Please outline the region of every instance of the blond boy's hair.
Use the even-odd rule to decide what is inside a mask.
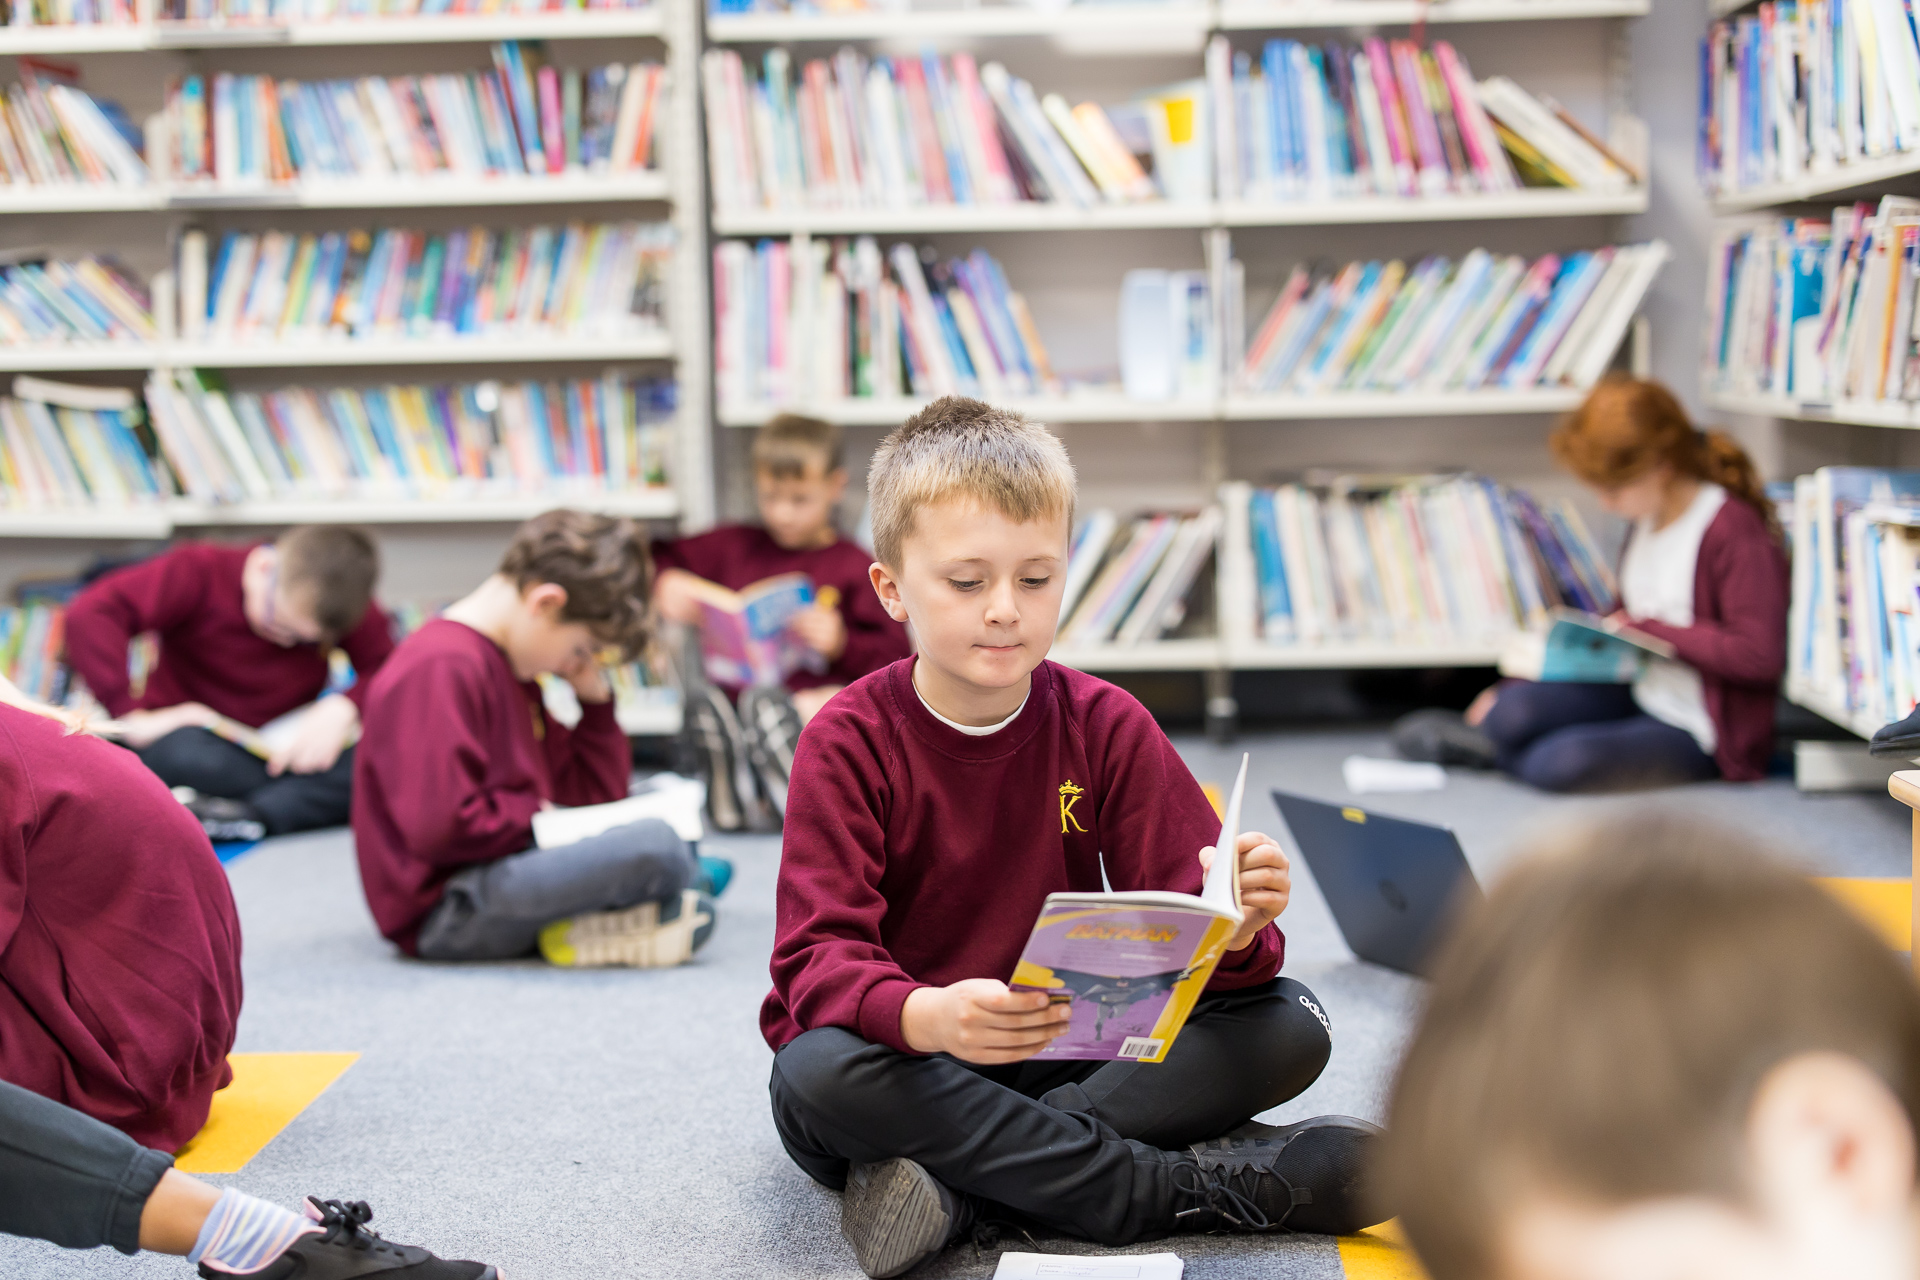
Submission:
[[[1062,443],[1044,427],[1018,413],[964,397],[950,396],[937,400],[889,434],[875,453],[868,480],[875,554],[881,563],[898,568],[903,541],[913,529],[917,512],[929,504],[956,499],[972,500],[1020,524],[1054,516],[1071,524],[1076,494],[1075,472]]]
[[[1913,1121],[1920,1112],[1920,991],[1893,952],[1844,907],[1748,835],[1657,810],[1563,833],[1502,878],[1453,932],[1437,960],[1425,1013],[1401,1066],[1390,1109],[1381,1188],[1434,1280],[1479,1280],[1497,1273],[1505,1218],[1528,1192],[1607,1208],[1680,1195],[1746,1203],[1746,1124],[1757,1088],[1771,1067],[1802,1053],[1831,1052],[1852,1057],[1880,1077]]]
[[[796,414],[782,413],[769,420],[757,433],[751,451],[751,459],[755,472],[776,479],[800,479],[806,475],[810,465],[819,464],[823,476],[841,469],[843,448],[841,430],[835,425],[823,420]]]

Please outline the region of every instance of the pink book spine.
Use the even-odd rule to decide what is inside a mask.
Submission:
[[[1423,187],[1445,191],[1449,178],[1449,173],[1438,135],[1437,125],[1431,115],[1421,88],[1414,47],[1407,41],[1394,41],[1391,47],[1394,68],[1399,83],[1400,93],[1411,128]]]
[[[956,53],[951,60],[963,109],[971,119],[988,172],[991,200],[1002,203],[1016,201],[1018,193],[1001,141],[993,108],[979,80],[975,63],[970,54]]]
[[[1387,45],[1378,36],[1366,40],[1366,50],[1370,69],[1380,101],[1393,164],[1401,193],[1407,195],[1414,194],[1413,175],[1415,164],[1405,108],[1400,98]]]
[[[548,172],[554,174],[561,173],[565,167],[566,151],[558,72],[552,66],[541,66],[537,72],[537,91],[543,150]]]
[[[1470,70],[1448,42],[1436,41],[1434,47],[1434,54],[1453,104],[1455,115],[1461,126],[1461,134],[1483,188],[1490,191],[1509,190],[1515,186],[1512,174],[1485,113],[1478,100]]]

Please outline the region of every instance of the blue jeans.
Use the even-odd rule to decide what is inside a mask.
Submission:
[[[1719,777],[1719,767],[1688,732],[1641,712],[1629,685],[1511,680],[1502,683],[1497,699],[1481,726],[1495,744],[1499,766],[1511,775],[1542,790],[1557,792],[1619,791],[1663,787]]]

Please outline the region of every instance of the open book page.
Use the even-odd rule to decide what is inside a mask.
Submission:
[[[1504,676],[1547,682],[1629,683],[1639,677],[1650,657],[1670,658],[1675,653],[1671,645],[1659,638],[1597,615],[1564,608],[1551,611],[1544,627],[1517,635],[1503,650],[1498,666]]]
[[[1243,916],[1239,903],[1237,843],[1247,764],[1244,757],[1215,848],[1228,853],[1216,858],[1199,895],[1159,891],[1049,894],[1010,985],[1049,993],[1054,1002],[1073,1005],[1070,1029],[1037,1055],[1039,1059],[1126,1059],[1154,1062],[1162,1060],[1205,987]]]
[[[596,805],[552,808],[535,814],[532,823],[536,846],[551,848],[585,839],[619,826],[655,817],[666,822],[682,839],[693,843],[703,837],[701,812],[705,799],[705,787],[697,781],[672,775],[658,775],[649,790],[619,800]]]

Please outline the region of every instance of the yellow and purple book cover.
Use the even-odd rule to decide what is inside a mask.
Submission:
[[[1239,899],[1237,843],[1248,760],[1244,755],[1215,848],[1229,855],[1215,858],[1199,895],[1165,891],[1049,894],[1010,983],[1014,988],[1047,991],[1055,1003],[1072,1004],[1070,1028],[1035,1056],[1039,1059],[1162,1061],[1200,996],[1243,917]]]

